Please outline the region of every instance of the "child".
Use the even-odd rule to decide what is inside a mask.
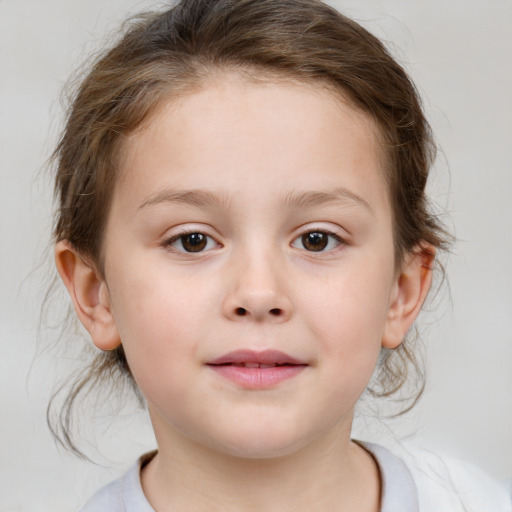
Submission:
[[[83,511],[206,510],[321,511],[510,510],[506,491],[483,477],[457,473],[453,485],[414,463],[402,460],[379,446],[350,439],[355,405],[378,364],[382,395],[400,389],[407,370],[394,360],[416,362],[405,339],[429,291],[436,251],[445,247],[447,236],[428,208],[425,187],[435,148],[413,84],[376,38],[318,0],[185,0],[163,13],[145,16],[133,23],[119,43],[98,60],[77,93],[56,153],[59,206],[55,225],[56,263],[79,318],[103,354],[95,366],[106,376],[119,368],[135,383],[147,403],[159,450],[145,455],[126,475],[92,497]]]

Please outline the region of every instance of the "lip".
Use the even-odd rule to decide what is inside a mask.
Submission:
[[[249,350],[237,350],[226,354],[220,357],[206,363],[216,374],[237,384],[242,387],[250,389],[263,389],[273,387],[284,381],[299,375],[308,365],[308,364],[280,351],[271,350],[267,350],[260,352]]]
[[[285,364],[294,365],[306,365],[306,363],[290,356],[283,352],[275,350],[267,350],[259,352],[251,350],[236,350],[228,353],[218,358],[208,362],[207,364],[212,365],[240,364],[243,363],[255,363],[268,365],[277,364],[281,365]]]

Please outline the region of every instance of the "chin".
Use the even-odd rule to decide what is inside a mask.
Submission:
[[[253,460],[266,460],[284,458],[293,454],[297,451],[297,447],[293,446],[270,446],[266,443],[256,444],[253,445],[235,446],[224,447],[223,453],[228,456],[240,459]]]
[[[239,429],[225,437],[225,442],[219,442],[219,439],[212,448],[217,451],[229,456],[244,459],[271,459],[287,457],[295,453],[312,441],[307,435],[301,435],[296,432],[290,432],[289,429],[273,429],[262,427],[256,431],[252,428],[247,431],[242,431]]]

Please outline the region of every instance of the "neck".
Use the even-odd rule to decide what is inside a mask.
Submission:
[[[380,497],[380,477],[375,461],[365,450],[350,441],[350,431],[335,426],[327,436],[289,455],[272,458],[252,459],[230,456],[208,448],[189,439],[176,432],[173,439],[160,440],[157,432],[159,452],[143,471],[142,476],[143,489],[152,506],[159,512],[178,512],[189,510],[200,512],[228,511],[303,512],[314,510],[378,512]]]

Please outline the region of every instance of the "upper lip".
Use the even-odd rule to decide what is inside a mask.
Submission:
[[[228,353],[218,358],[207,362],[207,364],[212,365],[238,364],[249,363],[255,363],[267,365],[281,365],[285,364],[294,365],[305,365],[308,364],[295,358],[283,352],[275,350],[256,351],[252,350],[237,350]]]

